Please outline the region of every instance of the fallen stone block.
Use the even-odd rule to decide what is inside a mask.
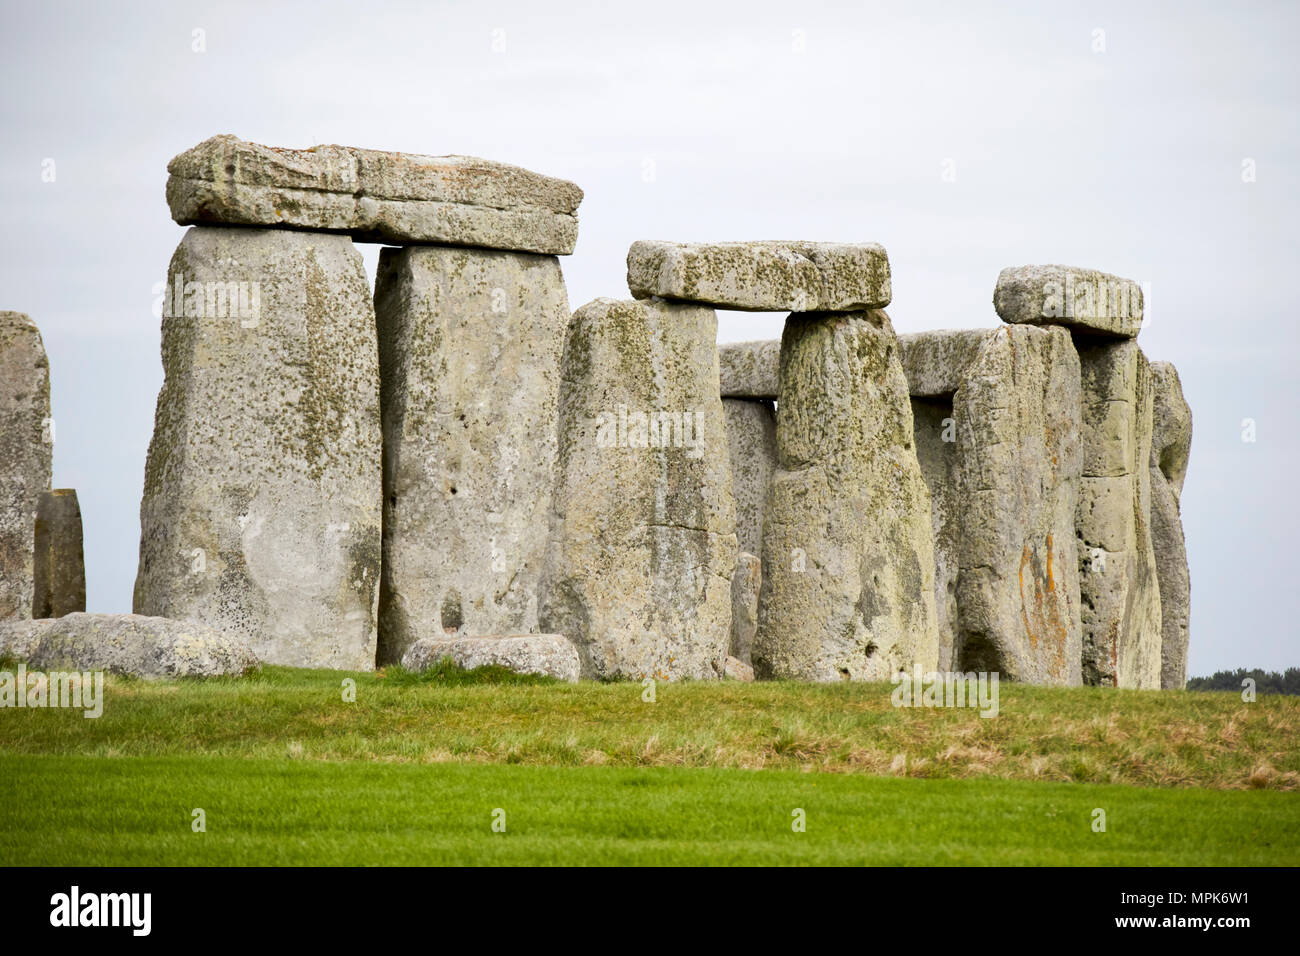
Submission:
[[[717,663],[717,669],[720,677],[725,680],[732,680],[746,682],[753,682],[755,678],[752,666],[747,663],[733,656],[729,656]]]
[[[447,657],[457,666],[466,669],[495,665],[518,673],[550,676],[566,682],[577,682],[580,675],[580,662],[577,650],[567,638],[558,634],[516,634],[454,638],[420,638],[407,648],[400,663],[409,671],[425,671]]]
[[[35,592],[32,617],[37,618],[54,618],[86,610],[86,592],[82,520],[75,489],[58,489],[42,494],[35,522]]]
[[[245,674],[260,663],[246,641],[199,622],[129,614],[91,614],[76,612],[61,617],[0,624],[0,656],[15,657],[34,669],[70,668],[80,670],[99,670],[145,678],[202,677]]]
[[[34,594],[34,526],[40,496],[50,489],[54,424],[50,416],[49,366],[39,329],[25,313],[0,310],[0,621],[30,619]]]
[[[882,308],[891,300],[890,271],[884,248],[876,244],[857,244],[771,241],[714,243],[684,243],[642,240],[632,244],[627,257],[628,285],[634,297],[640,299],[654,296],[706,304],[720,308],[747,311],[849,311]]]
[[[376,335],[373,305],[361,257],[346,236],[276,230],[194,227],[186,233],[171,262],[162,326],[163,385],[159,395],[141,509],[141,548],[134,603],[136,613],[199,620],[246,641],[262,661],[291,666],[369,669],[374,668],[381,523],[381,445]]]
[[[938,642],[930,497],[917,460],[908,392],[892,325],[883,310],[863,313],[792,314],[786,321],[781,350],[777,469],[773,476],[763,523],[763,575],[752,661],[758,677],[822,681],[889,679],[900,670],[930,672],[938,665]]]
[[[555,420],[560,380],[560,360],[570,312],[558,259],[550,256],[438,246],[382,250],[376,285],[385,465],[383,579],[380,595],[380,663],[396,662],[413,642],[423,638],[533,632],[538,629],[538,586],[546,551],[556,449]]]
[[[776,465],[776,414],[770,402],[733,399],[724,399],[722,403],[725,417],[727,442],[736,510],[736,532],[739,548],[752,554],[761,554],[763,515],[772,474]]]
[[[660,301],[618,301],[602,297],[576,310],[570,323],[563,357],[557,431],[559,444],[548,556],[542,582],[541,628],[570,636],[582,656],[584,676],[599,678],[717,679],[714,662],[726,656],[730,639],[732,579],[736,565],[735,513],[718,371],[715,313],[709,308]]]
[[[1172,363],[1151,363],[1153,386],[1153,428],[1149,475],[1151,490],[1151,530],[1161,609],[1161,689],[1183,689],[1186,685],[1187,656],[1189,647],[1190,577],[1180,509],[1180,496],[1187,468],[1192,434],[1192,414],[1183,394],[1178,374]]]
[[[780,339],[733,343],[719,345],[720,383],[722,397],[775,401],[778,393],[778,373],[780,349]]]
[[[395,244],[435,243],[564,255],[572,253],[577,237],[576,211],[583,193],[575,184],[509,165],[466,156],[428,156],[330,145],[298,150],[267,147],[220,134],[175,157],[168,166],[167,198],[173,219],[181,225],[230,224],[346,233],[355,240]]]
[[[1140,331],[1144,306],[1141,286],[1136,282],[1093,270],[1057,265],[1028,265],[1003,269],[999,275],[994,294],[995,309],[1004,322],[1013,324],[1062,325],[1078,332],[1135,338]]]

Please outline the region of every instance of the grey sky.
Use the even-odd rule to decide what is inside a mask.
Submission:
[[[129,611],[137,557],[142,473],[161,373],[152,293],[183,230],[170,221],[164,199],[166,161],[219,131],[282,147],[322,143],[483,156],[575,180],[585,191],[577,253],[562,262],[573,307],[599,296],[626,297],[624,254],[636,238],[707,240],[770,238],[879,241],[889,250],[894,280],[893,322],[899,331],[998,324],[990,300],[999,268],[1038,261],[1088,266],[1151,283],[1148,317],[1140,341],[1149,358],[1176,363],[1196,420],[1191,464],[1182,502],[1194,593],[1190,671],[1300,664],[1292,558],[1297,531],[1296,316],[1288,292],[1297,252],[1300,70],[1292,48],[1300,17],[1294,4],[1145,3],[1007,4],[584,3],[28,4],[4,0],[0,38],[0,205],[8,219],[0,241],[0,307],[29,312],[41,327],[52,364],[56,486],[77,488],[85,518],[89,610]],[[721,340],[778,336],[783,315],[721,315]],[[1244,418],[1255,419],[1258,440],[1242,442]],[[1243,182],[1243,161],[1253,160],[1257,181]],[[54,160],[55,181],[41,180],[44,160]],[[204,30],[205,52],[194,52],[194,30]],[[373,272],[378,247],[361,247]]]

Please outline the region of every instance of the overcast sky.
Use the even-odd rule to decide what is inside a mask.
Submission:
[[[991,293],[1002,266],[1059,261],[1149,282],[1149,310],[1140,341],[1148,357],[1177,365],[1196,420],[1183,507],[1192,581],[1190,674],[1232,667],[1299,665],[1295,571],[1297,314],[1289,292],[1296,272],[1300,150],[1296,4],[1163,3],[975,4],[635,3],[238,3],[4,3],[0,35],[0,210],[0,308],[29,312],[42,330],[52,369],[56,486],[77,488],[85,523],[89,611],[129,612],[139,544],[139,501],[161,370],[153,293],[184,230],[170,221],[163,193],[169,158],[217,132],[288,148],[330,143],[435,154],[472,154],[571,179],[585,190],[577,252],[562,261],[573,308],[597,296],[626,297],[624,254],[635,239],[730,240],[773,238],[882,242],[891,259],[897,331],[997,325]],[[721,341],[779,336],[783,315],[722,314]],[[1256,442],[1241,440],[1245,418],[1255,420]],[[361,247],[373,275],[378,247]]]

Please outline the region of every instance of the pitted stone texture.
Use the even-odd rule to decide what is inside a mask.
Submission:
[[[142,537],[134,606],[137,613],[203,621],[247,642],[269,664],[370,670],[374,666],[380,542],[381,454],[377,360],[373,307],[361,258],[347,237],[286,231],[195,227],[187,232],[171,261],[169,287],[182,278],[197,293],[185,301],[194,313],[204,289],[231,282],[257,283],[258,307],[250,317],[204,306],[202,316],[164,314],[162,330],[163,381],[149,453],[141,515]]]
[[[49,366],[39,329],[25,313],[0,310],[0,621],[31,618],[34,592],[34,525],[40,496],[51,488],[53,427],[50,415]]]
[[[77,612],[62,617],[0,624],[0,656],[10,656],[26,662],[32,669],[56,669],[99,670],[147,678],[204,677],[245,674],[260,663],[246,641],[199,622],[129,614],[90,614]]]
[[[730,636],[732,579],[736,564],[735,516],[722,403],[719,395],[715,316],[712,309],[657,301],[637,302],[601,298],[578,309],[570,323],[564,352],[558,421],[559,447],[549,549],[542,590],[541,627],[568,635],[580,649],[584,676],[602,678],[717,679],[714,662],[727,655]],[[685,435],[675,426],[665,442],[666,423],[652,432],[644,417],[651,413],[693,422]]]
[[[402,667],[412,671],[425,671],[444,658],[450,658],[456,666],[466,669],[495,665],[522,674],[539,674],[575,683],[580,677],[580,659],[576,648],[565,636],[556,634],[518,634],[514,635],[488,635],[468,637],[422,638],[411,644],[402,657]]]
[[[934,398],[951,395],[958,389],[966,370],[975,360],[984,342],[996,329],[961,329],[957,330],[935,330],[898,336],[902,364],[908,383],[910,394],[914,397]]]
[[[930,498],[915,454],[911,409],[892,324],[883,311],[863,313],[792,314],[787,320],[782,341],[778,429],[779,463],[771,484],[763,534],[763,576],[753,658],[757,676],[821,681],[887,679],[900,670],[929,672],[937,668],[938,646]]]
[[[724,398],[743,398],[775,401],[778,393],[778,373],[780,350],[780,339],[723,344],[719,346],[720,380],[721,393]]]
[[[770,402],[732,399],[723,399],[733,490],[736,506],[736,530],[739,548],[752,554],[761,554],[763,515],[772,474],[776,466],[776,414]]]
[[[1034,684],[1080,686],[1081,636],[1078,557],[1075,524],[1082,464],[1080,425],[1080,362],[1069,333],[1061,328],[1003,327],[987,336],[954,397],[960,479],[958,488],[959,558],[955,659],[958,670],[996,672],[1008,679]]]
[[[1150,366],[1133,339],[1116,342],[1079,338],[1075,340],[1081,362],[1083,469],[1076,523],[1079,548],[1082,635],[1084,683],[1152,690],[1161,686],[1161,605],[1150,522],[1151,508],[1150,460],[1153,416],[1153,390]]]
[[[1182,689],[1186,684],[1186,667],[1189,644],[1190,578],[1180,510],[1180,496],[1187,468],[1192,434],[1192,414],[1183,394],[1176,368],[1168,363],[1151,363],[1154,390],[1153,411],[1153,436],[1150,463],[1151,507],[1151,529],[1161,607],[1161,688]]]
[[[231,224],[347,233],[357,241],[454,244],[549,254],[570,254],[577,242],[577,209],[583,193],[575,184],[505,164],[464,156],[429,156],[328,145],[299,150],[277,149],[220,134],[175,157],[168,165],[167,197],[173,219],[181,225]]]
[[[382,250],[376,284],[384,445],[384,555],[380,607],[380,663],[396,662],[414,641],[425,638],[535,632],[538,628],[537,590],[546,550],[556,443],[554,428],[564,336],[570,313],[558,260],[550,256],[433,246]]]
[[[32,617],[37,618],[54,618],[86,610],[86,593],[82,520],[76,493],[74,489],[58,489],[42,494],[35,522],[35,592]]]
[[[999,275],[994,294],[995,309],[1004,322],[1013,324],[1062,325],[1082,333],[1103,334],[1107,336],[1136,337],[1140,331],[1144,306],[1141,286],[1136,282],[1093,270],[1059,265],[1028,265],[1003,269]]]
[[[739,554],[732,583],[732,606],[730,655],[748,666],[752,659],[752,645],[757,626],[757,614],[762,575],[760,557],[742,550]]]
[[[627,256],[628,284],[634,298],[660,297],[702,303],[722,308],[746,311],[775,311],[860,310],[882,308],[891,301],[890,266],[883,246],[872,243],[861,244],[772,241],[716,243],[685,243],[643,240],[633,243]]]

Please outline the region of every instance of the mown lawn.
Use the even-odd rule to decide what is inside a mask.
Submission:
[[[151,682],[108,677],[102,718],[85,719],[76,711],[0,709],[0,754],[75,754],[101,757],[195,755],[248,758],[421,763],[470,762],[562,766],[678,767],[806,770],[944,779],[993,778],[1150,786],[1294,791],[1300,788],[1300,699],[1268,695],[1246,704],[1234,693],[1145,692],[1084,688],[1045,688],[1002,684],[999,716],[983,719],[975,709],[894,708],[888,684],[702,683],[658,684],[652,703],[637,683],[567,685],[488,671],[468,674],[444,669],[425,677],[396,670],[362,674],[269,667],[248,678]],[[355,703],[344,702],[343,681],[355,680]]]
[[[1289,865],[1300,864],[1300,799],[1291,794],[1010,781],[899,779],[866,775],[671,767],[554,767],[475,763],[419,764],[189,756],[121,758],[28,755],[0,757],[0,864],[76,865],[411,864],[773,864]],[[1097,808],[1106,811],[1106,832],[1094,832],[1092,823]],[[192,831],[195,809],[203,809],[206,833]],[[796,810],[802,810],[806,829],[795,833]]]

